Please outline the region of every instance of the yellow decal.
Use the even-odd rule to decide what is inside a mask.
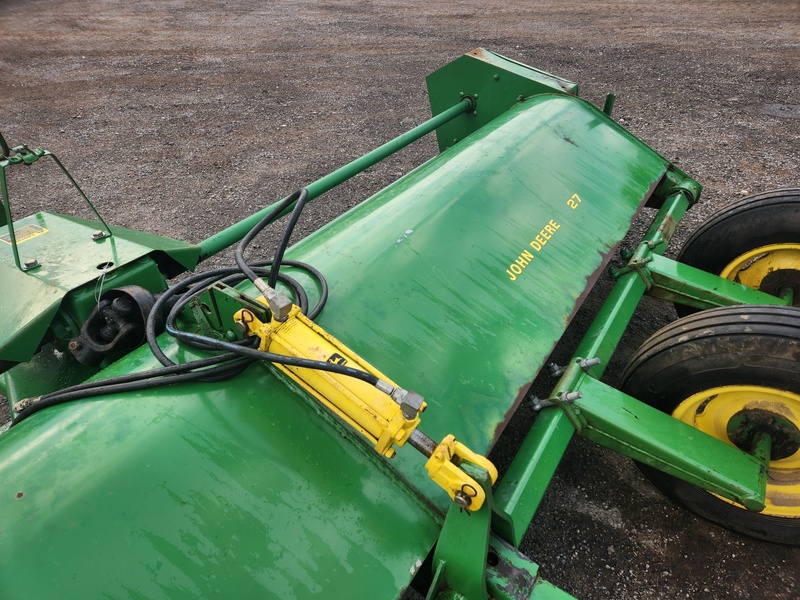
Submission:
[[[561,225],[551,218],[544,226],[533,238],[528,244],[529,248],[533,250],[526,249],[521,252],[505,271],[508,276],[510,281],[516,281],[518,276],[522,274],[523,270],[533,261],[538,253],[542,252],[546,245],[561,227]],[[568,206],[574,210],[578,208],[582,201],[578,194],[573,194],[566,202]]]
[[[15,237],[18,244],[43,234],[48,232],[48,230],[37,225],[27,225],[15,231]],[[10,245],[12,244],[10,234],[6,234],[1,236],[0,239]]]

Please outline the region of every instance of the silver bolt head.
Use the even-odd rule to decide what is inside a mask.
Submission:
[[[454,502],[461,508],[465,509],[469,507],[472,502],[472,498],[463,492],[461,491],[456,491],[454,497]]]
[[[24,265],[26,269],[31,269],[36,267],[40,265],[39,264],[38,260],[34,258],[30,258],[30,259],[25,260]]]
[[[103,230],[95,230],[92,234],[92,239],[95,240],[99,240],[104,238],[106,234]]]

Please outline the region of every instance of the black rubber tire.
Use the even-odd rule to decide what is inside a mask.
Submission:
[[[733,306],[703,311],[676,321],[659,331],[646,341],[633,357],[623,373],[620,390],[669,414],[684,400],[703,390],[725,385],[760,385],[800,394],[800,308],[763,306]],[[704,518],[732,530],[760,539],[782,544],[800,546],[800,519],[758,514],[730,504],[695,486],[640,463],[640,469],[650,481],[670,498]]]
[[[687,240],[677,257],[678,261],[711,273],[718,274],[736,258],[756,248],[770,244],[789,243],[800,243],[800,188],[783,188],[754,195],[738,201],[711,215]],[[685,316],[698,310],[684,305],[676,305],[678,316]],[[796,294],[795,305],[800,305],[800,294]]]

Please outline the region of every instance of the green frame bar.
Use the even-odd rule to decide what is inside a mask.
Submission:
[[[541,412],[495,492],[495,502],[504,519],[496,519],[494,530],[511,544],[518,546],[536,511],[575,430],[566,412],[556,408],[547,408]],[[636,271],[629,271],[621,275],[577,349],[572,362],[583,357],[601,358],[601,364],[592,368],[592,375],[600,377],[617,346],[639,302],[647,289],[645,282]],[[685,189],[679,187],[666,198],[639,247],[662,253],[679,220],[695,198]],[[574,381],[565,374],[556,386],[553,395],[573,390]]]
[[[0,220],[0,227],[7,225],[15,263],[18,269],[23,272],[35,267],[27,267],[21,263],[15,232],[10,198],[8,192],[5,170],[9,167],[15,165],[30,165],[44,157],[49,157],[55,162],[62,172],[84,200],[105,230],[104,237],[112,236],[111,230],[97,210],[57,156],[49,151],[38,148],[31,150],[24,144],[11,149],[12,156],[0,160],[0,192],[3,210]]]
[[[495,500],[498,511],[492,530],[516,546],[520,544],[574,432],[603,445],[755,510],[763,510],[766,470],[763,461],[675,419],[598,381],[644,294],[701,308],[743,304],[787,305],[790,299],[772,296],[661,256],[683,215],[693,200],[691,191],[681,181],[666,200],[626,267],[617,273],[618,280],[575,353],[571,362],[552,393],[554,400],[562,393],[580,391],[584,395],[570,404],[556,400],[557,406],[543,409],[503,479],[496,488]],[[581,358],[600,358],[601,364],[584,371],[578,365]]]
[[[649,291],[650,295],[703,310],[716,307],[745,304],[790,305],[790,299],[781,298],[749,288],[738,283],[658,255],[652,255],[647,266],[652,282],[652,287]]]
[[[438,128],[442,125],[463,114],[474,111],[476,102],[471,98],[466,98],[462,101],[409,131],[306,186],[309,201],[323,194]],[[204,240],[199,243],[201,249],[199,261],[204,260],[241,240],[253,227],[277,205],[280,201],[270,205]]]
[[[487,500],[477,512],[462,511],[454,502],[450,504],[434,553],[432,566],[434,574],[425,600],[452,600],[456,598],[468,598],[472,600],[558,600],[575,600],[572,596],[539,577],[539,566],[501,538],[491,533],[490,525],[496,512],[490,480],[486,471],[466,463],[461,466],[485,490]]]
[[[763,468],[763,461],[623,393],[584,374],[579,380],[575,389],[580,390],[584,396],[572,403],[571,410],[579,416],[583,424],[580,434],[588,439],[724,497],[755,511],[763,510],[767,470]]]

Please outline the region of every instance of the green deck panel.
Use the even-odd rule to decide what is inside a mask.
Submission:
[[[570,96],[546,95],[524,103],[295,246],[287,256],[314,264],[328,279],[332,294],[318,322],[399,384],[424,395],[428,404],[420,429],[438,441],[450,432],[475,451],[486,454],[569,322],[581,297],[585,294],[628,229],[630,222],[666,169],[666,162],[589,104]],[[422,475],[418,456],[402,454],[392,463],[443,510],[449,499]],[[551,218],[562,226],[539,252],[530,243]],[[535,256],[513,282],[506,270],[526,250]],[[576,192],[583,201],[573,210],[566,202]]]
[[[448,496],[426,477],[423,457],[407,446],[388,464],[263,366],[256,366],[229,383],[188,384],[150,392],[80,401],[40,412],[0,437],[0,530],[7,550],[0,559],[0,596],[82,598],[99,594],[133,598],[325,596],[395,598],[406,585],[436,540],[441,519],[430,507],[447,508]],[[294,247],[288,257],[309,261],[327,276],[333,294],[318,322],[404,387],[423,393],[428,403],[421,430],[438,440],[450,433],[479,453],[489,450],[585,294],[667,168],[667,163],[589,104],[570,96],[545,95],[526,101]],[[117,362],[104,375],[152,368],[155,362],[145,347]],[[539,252],[529,244],[551,219],[560,227]],[[505,270],[527,250],[535,256],[513,280]],[[575,193],[583,200],[574,211],[567,202]],[[190,354],[169,344],[177,356]]]
[[[227,384],[191,384],[144,393],[70,403],[43,411],[0,437],[0,544],[0,597],[7,598],[269,598],[306,597],[319,593],[332,598],[350,597],[355,589],[364,598],[393,598],[406,586],[439,533],[437,519],[367,448],[353,442],[259,364]],[[155,366],[144,347],[105,374]]]

